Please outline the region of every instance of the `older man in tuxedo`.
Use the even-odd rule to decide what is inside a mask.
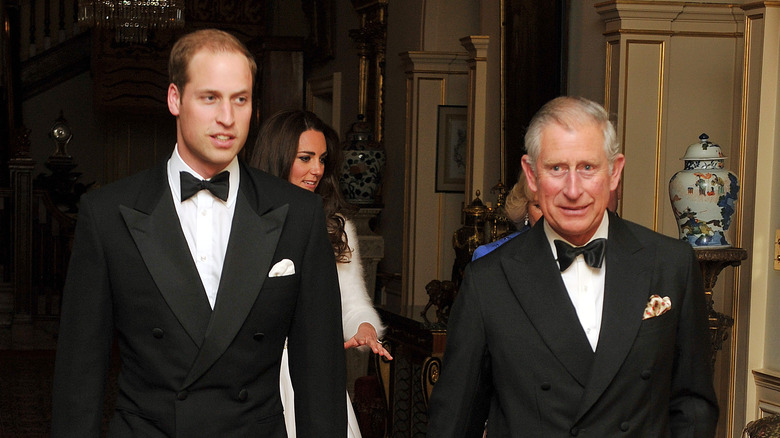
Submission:
[[[607,212],[610,191],[617,187],[624,164],[614,130],[603,107],[583,98],[561,97],[548,102],[531,120],[526,137],[527,154],[521,163],[530,188],[535,192],[544,217],[532,230],[467,266],[464,280],[450,316],[442,373],[430,400],[429,437],[481,437],[487,420],[488,437],[671,437],[706,438],[714,435],[718,412],[712,382],[705,300],[700,271],[691,247],[687,243],[661,235]]]
[[[184,36],[172,48],[169,65],[168,108],[176,118],[177,143],[170,157],[155,167],[88,194],[82,199],[74,246],[63,298],[53,397],[52,437],[100,437],[105,385],[114,339],[122,362],[118,393],[108,435],[114,437],[287,437],[277,379],[286,337],[292,381],[296,392],[296,414],[299,436],[343,438],[346,434],[345,373],[339,292],[334,258],[319,197],[279,179],[247,166],[236,158],[246,140],[252,112],[252,92],[256,65],[250,52],[231,34],[207,28]]]

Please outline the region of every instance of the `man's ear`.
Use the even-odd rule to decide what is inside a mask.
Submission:
[[[175,84],[171,83],[168,88],[167,99],[168,107],[171,114],[178,117],[179,113],[179,108],[181,100],[179,90]]]
[[[623,154],[618,154],[612,166],[612,172],[610,176],[610,190],[613,191],[618,187],[622,173],[625,163],[625,158]]]
[[[527,184],[529,188],[532,192],[536,193],[538,188],[536,182],[536,177],[535,170],[529,161],[529,157],[527,154],[522,156],[521,164],[526,180]]]

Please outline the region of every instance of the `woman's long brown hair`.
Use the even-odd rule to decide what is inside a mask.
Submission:
[[[262,125],[249,160],[249,164],[282,179],[287,180],[297,153],[300,136],[304,131],[313,130],[323,133],[326,143],[325,169],[315,192],[322,197],[329,237],[337,262],[349,262],[351,251],[345,230],[345,216],[354,208],[343,199],[339,185],[339,175],[342,163],[342,152],[337,132],[311,112],[299,110],[283,110],[266,119]]]

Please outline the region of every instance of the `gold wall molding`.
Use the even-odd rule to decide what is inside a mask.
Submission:
[[[738,38],[744,36],[743,32],[723,32],[719,33],[715,32],[675,31],[638,30],[625,30],[621,29],[603,34],[608,37],[618,34],[631,35],[651,35],[666,36],[689,37],[712,38]]]
[[[776,116],[780,105],[780,1],[752,3],[741,7],[747,12],[743,70],[745,74],[741,131],[742,148],[750,154],[745,166],[752,185],[749,190],[752,205],[745,205],[743,237],[745,241],[742,246],[750,249],[750,258],[753,262],[750,275],[744,275],[741,283],[747,292],[749,324],[746,340],[747,359],[743,370],[749,375],[752,370],[753,382],[746,379],[747,394],[743,414],[749,422],[764,412],[769,391],[776,405],[780,407],[780,398],[774,389],[768,388],[780,373],[780,345],[774,340],[780,324],[774,313],[780,290],[780,278],[772,269],[773,236],[780,217],[780,204],[777,184],[766,184],[766,181],[777,181],[780,158],[780,142],[777,136],[780,124]]]
[[[460,212],[464,195],[460,193],[435,193],[435,181],[436,157],[438,105],[467,105],[469,101],[469,64],[470,56],[468,52],[410,51],[399,54],[406,76],[405,156],[404,195],[403,255],[401,303],[405,305],[424,304],[429,300],[424,286],[433,279],[449,279],[455,254],[452,245],[452,235],[460,226]]]
[[[625,49],[623,98],[619,129],[623,152],[628,158],[624,174],[623,199],[628,211],[652,212],[651,216],[635,216],[633,219],[654,230],[659,231],[659,206],[663,201],[661,195],[667,193],[663,188],[667,185],[661,179],[661,162],[664,155],[662,129],[664,121],[665,89],[666,41],[656,40],[640,40],[628,39],[624,41]],[[652,181],[651,188],[641,181]]]

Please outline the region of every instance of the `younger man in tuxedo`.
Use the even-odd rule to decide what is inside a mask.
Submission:
[[[606,112],[599,104],[580,98],[560,97],[544,105],[531,121],[525,139],[528,153],[521,162],[530,189],[536,193],[543,217],[534,228],[467,266],[464,279],[450,316],[442,374],[430,399],[429,437],[481,437],[487,420],[487,436],[540,437],[586,436],[591,437],[706,438],[714,435],[718,412],[712,382],[710,345],[701,273],[691,247],[687,243],[661,235],[607,212],[611,191],[616,189],[625,162]]]
[[[345,373],[339,292],[333,253],[327,235],[321,203],[315,195],[245,165],[236,157],[246,141],[252,110],[252,93],[256,64],[250,52],[231,34],[211,29],[185,35],[173,46],[169,63],[168,109],[176,117],[177,143],[169,159],[155,167],[92,192],[82,199],[74,246],[63,299],[54,384],[52,437],[99,437],[112,342],[116,339],[122,363],[116,407],[109,428],[109,437],[286,437],[278,377],[285,337],[288,341],[290,370],[296,394],[296,417],[300,436],[345,437]]]

